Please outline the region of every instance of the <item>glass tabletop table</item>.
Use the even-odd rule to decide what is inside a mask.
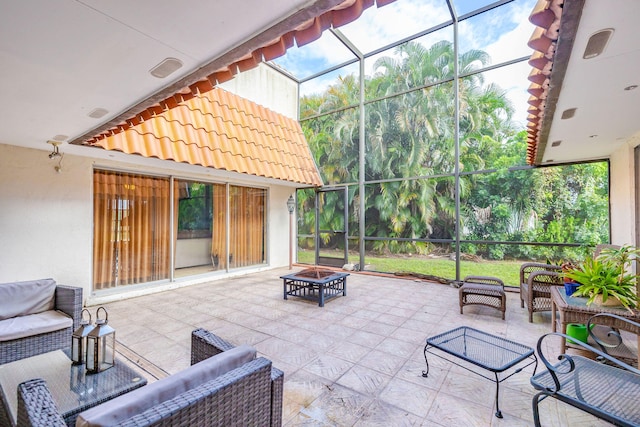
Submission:
[[[75,419],[80,412],[123,394],[145,385],[148,381],[134,370],[122,363],[117,362],[114,366],[102,372],[95,374],[86,374],[86,369],[84,365],[72,365],[68,350],[59,350],[0,365],[0,425],[4,426],[15,425],[17,418],[17,386],[24,381],[36,378],[44,379],[60,412],[68,425],[75,425]]]
[[[427,370],[422,372],[423,377],[427,377],[429,372],[429,365],[427,357],[427,353],[433,354],[480,376],[496,383],[496,417],[503,418],[499,405],[499,384],[503,381],[530,365],[535,363],[534,374],[537,368],[537,359],[532,348],[519,343],[466,326],[462,326],[426,339],[424,354]],[[459,359],[493,373],[493,377],[488,376],[456,361]],[[518,368],[514,368],[525,361],[529,362]],[[456,360],[448,359],[446,355],[454,356]],[[434,348],[445,354],[435,353]],[[509,374],[504,373],[514,367]],[[500,378],[500,374],[507,375]]]

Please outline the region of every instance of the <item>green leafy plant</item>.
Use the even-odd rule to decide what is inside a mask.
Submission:
[[[637,248],[627,245],[617,249],[606,249],[596,258],[588,257],[580,264],[563,272],[563,276],[580,284],[574,295],[584,296],[588,297],[587,305],[591,305],[600,294],[604,304],[611,297],[617,298],[624,307],[628,309],[636,308],[638,304],[638,296],[636,292],[637,276],[628,272],[631,262],[637,258],[640,252]]]

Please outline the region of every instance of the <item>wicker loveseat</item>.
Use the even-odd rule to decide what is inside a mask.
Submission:
[[[273,367],[270,361],[262,357],[256,358],[256,349],[246,345],[235,347],[206,330],[199,329],[192,332],[191,353],[191,366],[183,371],[152,383],[80,413],[76,421],[76,426],[99,426],[103,425],[138,426],[264,426],[278,427],[282,425],[283,372]],[[19,384],[18,389],[18,426],[61,427],[65,424],[56,407],[52,396],[43,380],[35,379]]]
[[[82,288],[59,285],[52,279],[37,280],[5,283],[0,284],[0,364],[8,363],[13,361],[70,346],[72,331],[79,326],[83,300]]]

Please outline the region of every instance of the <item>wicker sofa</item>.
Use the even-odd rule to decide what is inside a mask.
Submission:
[[[103,425],[136,426],[264,426],[278,427],[282,425],[283,372],[273,367],[270,361],[262,357],[257,358],[255,349],[246,345],[236,347],[202,328],[192,332],[191,347],[191,366],[183,371],[152,383],[80,413],[75,426],[98,426]],[[18,426],[66,426],[57,410],[53,398],[43,380],[35,379],[19,384],[18,389]]]
[[[0,364],[8,363],[13,361],[70,346],[72,331],[79,326],[83,300],[82,288],[59,285],[52,279],[41,279],[28,281],[4,283],[0,284]]]

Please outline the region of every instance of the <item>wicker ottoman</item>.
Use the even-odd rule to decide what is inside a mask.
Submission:
[[[459,289],[459,294],[460,314],[463,314],[463,307],[466,305],[483,305],[499,309],[502,313],[502,319],[505,320],[506,302],[506,295],[504,289],[504,285],[503,281],[495,277],[477,276],[468,276],[463,279],[463,284]]]

